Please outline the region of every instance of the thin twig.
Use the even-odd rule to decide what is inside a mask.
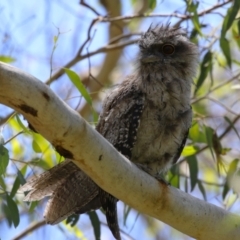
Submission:
[[[226,184],[224,183],[219,183],[209,182],[198,178],[197,181],[199,181],[207,185],[219,187],[222,187]],[[179,176],[184,177],[190,179],[190,176],[188,176],[184,174],[181,174],[180,172]]]
[[[240,114],[240,113],[237,113],[235,112],[231,109],[226,106],[218,100],[210,97],[207,97],[205,98],[211,101],[216,103],[225,109],[229,112],[233,114],[233,115],[237,115],[236,116]]]
[[[92,28],[98,20],[96,19],[92,20],[92,21],[88,29],[87,38],[80,48],[77,54],[79,56],[80,56],[83,50],[86,45],[91,39],[91,32]]]
[[[4,146],[5,145],[15,138],[19,135],[25,132],[23,131],[21,131],[19,132],[6,141],[4,142]]]
[[[240,73],[238,73],[238,74],[234,76],[226,81],[222,83],[221,83],[215,87],[211,89],[208,93],[203,96],[198,98],[194,100],[193,100],[191,104],[194,104],[200,101],[201,100],[205,99],[209,94],[226,85],[227,84],[228,84],[240,77]]]
[[[42,226],[46,225],[46,224],[45,220],[44,220],[34,223],[27,228],[22,232],[12,239],[13,240],[20,240],[28,234],[37,229],[38,228],[42,227]]]
[[[109,44],[113,44],[119,41],[120,40],[124,39],[125,38],[129,38],[133,36],[139,36],[143,33],[138,32],[140,33],[133,33],[123,34],[115,37],[111,39],[110,40],[108,43]]]
[[[231,130],[233,125],[235,125],[236,122],[240,119],[240,115],[239,115],[235,117],[232,122],[231,125],[228,126],[225,130],[219,137],[220,141],[223,137],[225,137],[226,134]]]
[[[90,9],[92,11],[98,16],[102,15],[100,14],[92,7],[86,3],[85,2],[84,0],[80,0],[80,5],[86,6],[85,7]]]

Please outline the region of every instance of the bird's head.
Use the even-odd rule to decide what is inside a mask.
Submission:
[[[181,28],[171,27],[169,25],[165,26],[158,26],[154,27],[150,26],[147,32],[143,33],[139,41],[140,55],[140,65],[142,66],[151,67],[149,66],[159,67],[162,71],[164,67],[176,69],[182,68],[186,70],[193,71],[195,72],[198,56],[198,50],[195,44],[191,43],[187,37],[185,32]]]

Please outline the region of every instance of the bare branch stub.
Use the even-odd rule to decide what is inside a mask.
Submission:
[[[87,8],[88,8],[96,14],[96,15],[100,16],[102,15],[95,10],[97,9],[95,9],[88,4],[83,0],[80,0],[80,5],[82,5],[86,7]]]

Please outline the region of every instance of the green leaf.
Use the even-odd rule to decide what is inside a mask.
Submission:
[[[79,76],[77,73],[69,69],[65,68],[64,69],[69,78],[75,86],[79,91],[89,105],[92,107],[93,117],[94,122],[97,122],[98,118],[98,116],[94,109],[93,110],[92,103],[92,99],[90,95],[84,85],[83,85]]]
[[[2,145],[0,145],[0,175],[5,174],[7,166],[8,166],[9,160],[9,156],[8,149],[7,149]]]
[[[215,131],[213,132],[212,141],[213,149],[217,157],[218,156],[222,154],[222,150],[223,148],[220,140],[216,132]]]
[[[221,155],[225,155],[233,149],[229,148],[222,148],[222,150]]]
[[[4,138],[3,135],[0,130],[0,145],[4,145],[5,141],[4,141]],[[0,129],[1,130],[1,129]]]
[[[199,33],[195,28],[193,28],[191,34],[190,33],[190,38],[191,42],[195,42],[193,43],[198,44],[198,38],[197,37]]]
[[[15,229],[18,225],[20,220],[19,215],[19,213],[17,205],[13,199],[8,195],[6,196],[7,206],[10,213],[11,219],[15,227]]]
[[[237,15],[240,8],[240,2],[239,0],[235,0],[233,3],[232,7],[229,8],[226,15],[225,15],[222,27],[220,42],[220,46],[227,61],[228,66],[231,68],[231,62],[232,64],[230,49],[229,41],[226,38],[226,34],[232,25]]]
[[[195,30],[201,35],[202,35],[200,22],[199,21],[199,17],[197,11],[197,10],[199,6],[199,2],[197,0],[196,2],[192,1],[185,1],[187,5],[187,10],[189,13],[193,13],[193,17],[191,19],[193,23],[194,27]]]
[[[14,197],[16,193],[19,188],[20,184],[20,179],[19,181],[18,175],[15,180],[11,191],[10,196],[12,199]]]
[[[41,167],[42,169],[47,170],[51,168],[51,166],[46,162],[47,161],[40,158],[36,158],[32,160],[31,163],[32,165],[36,165],[37,167]]]
[[[227,174],[227,179],[229,180],[233,175],[236,171],[238,167],[239,161],[239,159],[235,159],[230,163],[229,168]]]
[[[185,146],[182,152],[181,156],[185,157],[193,155],[197,152],[198,148],[197,147],[192,145],[187,145],[189,146]]]
[[[137,0],[131,0],[132,7],[135,3],[136,5]]]
[[[33,150],[37,153],[42,153],[42,151],[40,147],[36,141],[34,139],[32,142],[32,146]]]
[[[232,25],[237,15],[240,8],[240,2],[239,0],[235,0],[233,3],[233,6],[228,9],[227,13],[224,18],[223,24],[222,26],[221,37],[225,37],[226,32],[227,32]]]
[[[223,188],[223,189],[222,195],[223,201],[230,190],[229,186],[228,181],[226,181]]]
[[[170,170],[168,174],[169,176],[169,180],[170,184],[174,187],[179,188],[179,183],[180,179],[179,174],[179,165],[173,165],[171,168],[171,172]]]
[[[199,189],[201,192],[205,201],[207,201],[206,194],[205,190],[202,183],[200,182],[202,181],[198,181],[198,185]]]
[[[92,211],[87,213],[88,214],[94,230],[95,239],[98,240],[102,239],[100,238],[101,234],[100,223],[98,216],[95,211]]]
[[[0,56],[0,61],[5,63],[9,63],[17,61],[16,60],[16,59],[9,56],[1,55]]]
[[[193,18],[191,18],[195,29],[196,29],[200,36],[202,36],[201,27],[199,20],[199,18],[197,12],[195,13],[194,14]]]
[[[204,125],[205,129],[205,133],[208,146],[210,150],[211,154],[213,158],[214,159],[215,159],[213,145],[213,137],[214,131],[211,127],[205,126]]]
[[[91,107],[92,105],[92,100],[89,94],[84,85],[83,85],[79,76],[77,73],[69,69],[65,68],[64,69],[69,78],[72,82],[82,95],[86,101]]]
[[[200,143],[206,143],[206,137],[201,128],[200,127],[198,122],[194,122],[192,125],[192,126],[189,131],[189,137],[193,142]]]
[[[191,190],[192,192],[195,187],[198,181],[198,163],[196,157],[197,156],[191,155],[193,156],[188,156],[187,158],[187,162],[189,166],[190,176],[191,188]]]
[[[33,212],[34,210],[38,205],[39,201],[34,201],[29,204],[31,204],[29,210],[29,212]]]
[[[228,66],[231,68],[231,62],[232,64],[230,49],[229,41],[225,38],[223,37],[221,38],[220,39],[220,46],[227,61]]]
[[[222,194],[222,198],[225,199],[226,196],[230,189],[229,185],[229,181],[236,171],[238,167],[239,161],[239,159],[234,159],[230,164],[227,173],[226,181],[224,185]]]
[[[176,188],[179,188],[180,184],[179,182],[180,180],[179,175],[173,175],[170,180],[171,187],[172,186]]]
[[[31,131],[26,127],[25,126],[22,122],[17,113],[15,116],[18,123],[23,130],[24,132],[28,133]]]
[[[126,204],[124,204],[124,226],[126,226],[126,221],[129,214],[132,208],[128,205]]]
[[[70,224],[71,227],[75,226],[78,221],[80,217],[80,215],[76,214],[74,214],[70,216],[66,219],[66,224]]]
[[[10,196],[12,199],[15,195],[20,186],[20,184],[22,185],[26,183],[26,181],[23,176],[22,173],[23,171],[25,174],[27,167],[27,165],[25,165],[20,172],[18,168],[17,171],[17,176],[14,182],[10,195]]]
[[[240,35],[240,20],[238,20],[237,24],[238,32],[239,37]]]
[[[57,43],[59,36],[54,36],[54,39],[53,40],[55,45]]]
[[[4,202],[2,205],[2,209],[5,216],[8,222],[9,227],[13,226],[12,225],[12,222],[11,213],[8,207]]]
[[[5,192],[6,190],[6,185],[3,178],[0,176],[0,185]]]
[[[185,0],[185,1],[187,5],[187,11],[191,13],[192,13],[196,12],[199,4],[197,1],[196,5],[193,1]]]
[[[196,88],[194,94],[196,94],[199,89],[202,85],[207,77],[207,76],[209,72],[212,68],[212,55],[211,51],[208,51],[203,58],[203,60],[200,66],[200,74],[196,84]]]
[[[237,44],[239,49],[240,47],[240,28],[239,30],[240,26],[240,20],[238,20],[237,24],[234,24],[232,28],[232,34],[233,38]],[[239,62],[240,61],[238,61],[234,59],[233,58],[233,62],[239,65],[240,65]]]
[[[27,182],[26,181],[24,177],[25,174],[27,169],[27,165],[26,165],[19,171],[18,169],[17,174],[21,185],[23,185]]]
[[[155,9],[156,5],[156,0],[148,0],[148,6],[151,10]]]

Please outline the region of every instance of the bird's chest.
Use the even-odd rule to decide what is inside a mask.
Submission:
[[[162,89],[158,89],[150,94],[146,95],[143,113],[140,119],[140,124],[137,133],[137,139],[132,151],[132,161],[149,165],[153,165],[154,171],[160,171],[157,169],[163,169],[168,167],[171,163],[179,147],[182,143],[184,137],[191,123],[191,109],[189,109],[189,104],[183,105],[167,91],[163,91]],[[158,94],[155,97],[154,94]]]

